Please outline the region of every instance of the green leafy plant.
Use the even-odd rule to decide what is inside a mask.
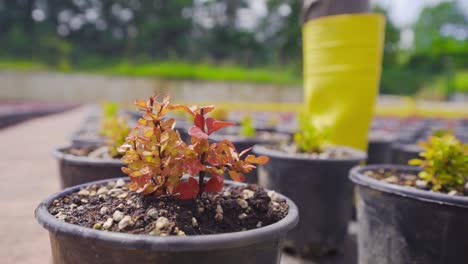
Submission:
[[[298,115],[299,127],[299,131],[294,134],[294,142],[297,148],[300,152],[311,153],[318,153],[322,152],[324,148],[327,143],[328,134],[328,130],[325,128],[320,129],[313,123],[309,115],[303,112]]]
[[[103,116],[99,132],[100,135],[105,137],[109,151],[109,155],[112,157],[116,157],[120,155],[117,149],[124,143],[126,138],[130,131],[127,118],[118,114],[120,107],[118,103],[111,102],[107,102],[102,104]]]
[[[192,199],[204,192],[218,192],[222,190],[224,182],[223,174],[227,172],[234,181],[244,181],[244,174],[253,170],[256,164],[265,164],[269,157],[249,155],[243,159],[242,158],[250,149],[238,153],[232,143],[227,140],[210,144],[207,137],[218,130],[234,124],[233,123],[220,121],[206,115],[215,108],[211,106],[199,107],[195,106],[191,107],[175,104],[170,104],[169,97],[165,97],[161,102],[157,101],[158,98],[153,96],[148,101],[137,100],[136,104],[143,113],[143,117],[139,119],[138,124],[130,133],[125,142],[119,149],[124,155],[121,160],[129,166],[121,168],[123,172],[129,175],[131,182],[129,186],[138,192],[145,194],[152,194],[157,196],[166,195],[176,195],[182,199]],[[174,130],[175,120],[171,118],[166,118],[167,113],[176,110],[182,110],[194,117],[194,125],[187,131],[191,137],[191,145],[186,144],[182,141],[178,132]],[[205,175],[211,175],[210,179],[205,182]],[[181,179],[185,174],[189,175],[187,180]]]
[[[465,183],[468,179],[468,146],[459,141],[456,137],[450,134],[445,134],[441,136],[430,136],[427,142],[421,142],[420,145],[424,150],[419,154],[423,159],[413,159],[409,161],[409,165],[419,165],[423,170],[417,175],[423,180],[429,183],[434,191],[447,190],[453,190],[462,191]]]
[[[251,116],[249,115],[247,115],[241,120],[240,125],[241,129],[240,131],[240,135],[244,137],[250,138],[255,137],[256,133],[256,130],[253,124],[253,120]]]

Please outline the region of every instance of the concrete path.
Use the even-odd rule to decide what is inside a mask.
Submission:
[[[42,199],[59,190],[58,169],[54,159],[50,155],[51,150],[54,146],[67,144],[67,138],[73,130],[77,128],[84,115],[84,109],[77,109],[69,112],[35,119],[4,129],[0,130],[0,238],[0,262],[8,264],[19,263],[31,264],[50,263],[50,250],[47,232],[38,225],[34,218],[34,209]]]
[[[0,131],[0,253],[0,263],[11,264],[35,264],[50,263],[50,249],[47,231],[38,224],[34,218],[34,210],[41,200],[59,190],[59,181],[58,170],[56,162],[50,154],[52,147],[68,144],[68,138],[73,131],[77,129],[86,115],[86,109],[80,108],[69,112],[35,119],[4,129]],[[285,255],[281,264],[310,264]]]

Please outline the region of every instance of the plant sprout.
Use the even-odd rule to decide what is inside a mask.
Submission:
[[[328,134],[328,130],[325,128],[319,129],[312,121],[309,115],[303,112],[298,115],[299,127],[300,127],[299,131],[294,134],[294,142],[298,150],[302,152],[309,153],[318,153],[322,152],[324,148],[327,143]]]
[[[419,165],[423,170],[417,175],[423,180],[429,183],[434,191],[447,190],[453,190],[462,191],[468,179],[468,146],[459,141],[456,137],[450,134],[446,134],[439,136],[432,136],[425,142],[421,142],[420,145],[424,150],[419,154],[423,159],[413,159],[409,161],[409,165]]]
[[[129,166],[121,168],[131,178],[130,188],[144,194],[152,194],[157,196],[168,195],[176,195],[182,199],[192,199],[204,192],[220,192],[224,185],[223,173],[227,172],[234,181],[243,181],[246,174],[253,170],[256,164],[265,164],[269,157],[248,155],[243,160],[242,158],[250,149],[238,153],[231,141],[225,140],[216,143],[210,144],[208,140],[209,135],[234,123],[219,121],[205,115],[213,110],[214,106],[194,107],[169,103],[169,96],[159,102],[157,97],[152,96],[148,101],[137,100],[136,104],[143,113],[143,117],[139,119],[138,124],[129,134],[125,143],[119,149],[124,155],[121,160]],[[187,131],[191,137],[191,144],[188,145],[181,140],[178,132],[174,130],[175,120],[170,118],[166,118],[167,113],[176,110],[182,110],[194,117],[194,125]],[[189,175],[187,180],[182,179],[184,175]],[[205,179],[207,175],[212,176],[206,182]]]
[[[241,121],[240,124],[241,129],[240,131],[240,135],[244,137],[250,138],[255,137],[256,133],[256,132],[255,128],[253,124],[253,120],[251,116],[250,115],[246,115]]]

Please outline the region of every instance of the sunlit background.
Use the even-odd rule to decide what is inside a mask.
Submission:
[[[87,72],[117,75],[152,76],[166,79],[213,80],[295,86],[301,86],[302,55],[300,19],[301,1],[253,0],[249,1],[207,0],[161,0],[143,1],[139,0],[119,1],[85,0],[0,0],[0,68],[4,70],[77,72]],[[446,99],[468,91],[468,1],[451,1],[421,0],[415,1],[373,0],[373,11],[384,13],[388,18],[386,32],[384,64],[380,92],[384,94],[409,95],[421,98]],[[8,86],[1,89],[13,89]]]

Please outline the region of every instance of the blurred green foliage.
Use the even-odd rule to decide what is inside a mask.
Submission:
[[[256,1],[207,0],[203,1],[181,0],[128,0],[14,0],[8,1],[0,0],[0,69],[79,71],[132,76],[154,76],[173,79],[192,79],[236,81],[296,85],[301,84],[302,46],[300,21],[301,1],[293,0],[269,0],[264,2],[264,6],[252,8]],[[385,46],[380,93],[411,95],[420,94],[426,90],[436,91],[446,97],[455,91],[468,91],[468,63],[467,18],[454,0],[426,6],[415,24],[410,29],[414,35],[414,46],[402,48],[400,44],[400,30],[387,19],[385,37]],[[374,11],[387,15],[385,9],[375,5]]]

